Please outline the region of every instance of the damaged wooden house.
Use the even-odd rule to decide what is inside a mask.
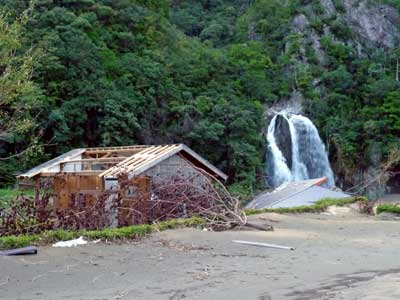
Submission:
[[[200,185],[210,176],[224,182],[228,176],[184,144],[173,144],[171,145],[142,145],[115,147],[89,148],[74,149],[27,171],[17,176],[19,180],[35,180],[36,193],[39,193],[42,181],[50,179],[52,183],[54,208],[58,210],[67,209],[74,205],[75,199],[84,197],[86,202],[91,203],[95,202],[99,196],[109,191],[121,190],[121,186],[125,186],[121,200],[127,200],[125,205],[133,205],[140,194],[140,199],[150,200],[153,196],[152,189],[156,184],[174,177],[186,178],[192,180],[195,185]]]

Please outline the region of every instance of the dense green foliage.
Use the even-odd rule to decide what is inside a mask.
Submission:
[[[5,189],[0,189],[0,207],[2,207],[6,205],[16,198],[17,196],[22,195],[30,196],[34,196],[34,191],[32,190],[23,190]]]
[[[374,159],[382,160],[392,150],[400,147],[399,115],[400,117],[400,82],[396,80],[396,60],[400,58],[398,50],[371,45],[366,41],[362,45],[364,53],[358,53],[355,48],[355,35],[348,21],[339,12],[344,9],[342,0],[334,1],[337,14],[330,17],[319,1],[290,1],[289,6],[279,1],[261,1],[256,1],[240,21],[242,27],[247,28],[252,24],[256,38],[263,41],[268,53],[273,60],[273,67],[268,71],[274,80],[271,86],[271,92],[277,99],[288,97],[293,90],[301,92],[306,97],[305,108],[306,112],[316,124],[330,151],[330,158],[334,165],[334,171],[342,181],[351,183],[353,172],[377,163]],[[302,32],[297,32],[293,27],[292,19],[302,13],[309,23]],[[317,53],[312,42],[311,34],[320,35],[321,53]],[[400,36],[395,38],[395,42],[400,46]]]
[[[32,80],[32,71],[33,65],[38,57],[38,53],[30,49],[24,49],[23,42],[23,28],[26,24],[29,17],[30,9],[26,9],[20,16],[10,22],[10,14],[6,11],[0,10],[0,120],[0,182],[14,179],[11,173],[13,165],[1,163],[1,160],[6,159],[12,161],[18,154],[5,152],[7,147],[1,147],[8,144],[12,148],[23,139],[26,147],[25,151],[28,155],[30,150],[37,151],[35,145],[39,142],[35,137],[36,127],[34,115],[42,104],[40,100],[40,91]]]
[[[259,43],[233,45],[223,51],[208,46],[195,39],[188,38],[169,22],[169,8],[166,1],[147,2],[137,1],[104,1],[72,1],[64,5],[41,1],[36,5],[26,36],[30,43],[44,50],[44,55],[35,69],[34,79],[43,91],[45,107],[38,120],[43,131],[43,143],[47,144],[46,153],[53,155],[74,147],[164,143],[183,142],[205,156],[228,173],[232,181],[254,182],[255,170],[261,163],[262,142],[260,133],[262,110],[261,100],[266,96],[261,82],[253,78],[265,79],[265,74],[271,62]],[[23,149],[23,143],[5,143],[3,147],[10,152]],[[15,170],[20,169],[21,165],[16,165]]]
[[[11,174],[47,158],[74,147],[183,142],[213,162],[230,176],[230,183],[235,183],[235,190],[250,192],[256,181],[257,169],[262,175],[263,139],[263,107],[281,99],[287,99],[296,90],[305,96],[305,111],[317,125],[323,138],[328,144],[335,171],[341,177],[350,181],[353,170],[367,167],[371,162],[372,152],[384,159],[391,149],[399,146],[400,126],[400,85],[395,76],[399,51],[382,47],[373,47],[363,44],[363,53],[357,53],[354,41],[357,37],[342,14],[345,8],[341,0],[334,1],[337,15],[327,15],[320,1],[238,0],[162,0],[154,1],[132,0],[95,0],[51,1],[38,0],[30,17],[22,41],[21,57],[32,47],[42,50],[40,60],[34,65],[33,80],[39,91],[40,109],[35,112],[38,137],[35,149],[15,158],[0,161],[0,185],[10,180]],[[21,132],[6,140],[1,140],[1,158],[23,151],[31,142],[32,133]],[[25,2],[6,0],[2,7],[13,16],[18,16],[27,8]],[[301,13],[307,18],[306,28],[302,33],[293,27],[293,19]],[[320,36],[323,59],[310,42],[310,33]],[[399,8],[399,0],[384,1]]]
[[[377,206],[377,214],[384,213],[391,213],[395,214],[400,215],[400,206],[395,204],[382,204]]]

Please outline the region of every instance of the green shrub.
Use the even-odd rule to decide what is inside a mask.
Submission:
[[[343,0],[335,0],[333,1],[336,9],[339,13],[345,13],[346,11],[345,4],[344,6]]]
[[[19,190],[8,188],[4,188],[0,189],[0,205],[1,207],[1,203],[12,201],[15,198],[20,195],[33,196],[34,196],[34,191],[32,190]]]
[[[46,231],[39,234],[0,237],[0,249],[9,249],[23,247],[38,244],[50,244],[58,241],[74,239],[82,236],[89,240],[93,240],[97,239],[108,240],[139,239],[145,237],[154,232],[186,227],[198,227],[206,225],[204,219],[196,217],[185,219],[173,219],[154,224],[149,224],[135,225],[117,228],[108,228],[100,230],[90,230],[68,231],[63,229]]]
[[[324,24],[322,20],[320,18],[316,17],[312,19],[310,24],[311,28],[312,28],[319,34],[323,34],[324,30]]]
[[[50,243],[58,241],[74,239],[80,236],[78,231],[69,231],[61,229],[57,229],[59,230],[52,230],[46,231],[40,234],[40,238],[42,241],[46,241],[46,243]]]
[[[204,226],[205,224],[205,220],[199,217],[193,217],[189,219],[173,219],[156,224],[152,225],[152,230],[159,231],[161,231],[169,229],[173,229],[183,227],[197,227]]]
[[[400,207],[399,205],[391,204],[381,204],[383,205],[378,205],[377,210],[377,214],[383,213],[387,213],[400,214]]]
[[[24,247],[31,245],[39,241],[40,237],[37,235],[22,235],[18,236],[10,236],[0,237],[0,249],[10,249]]]
[[[350,27],[343,23],[343,21],[336,19],[338,20],[333,21],[331,25],[331,29],[335,36],[341,39],[342,39],[346,40],[351,38],[352,36],[352,31]]]

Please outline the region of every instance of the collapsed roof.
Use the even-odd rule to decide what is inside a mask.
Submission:
[[[37,176],[54,176],[60,173],[76,173],[82,175],[92,175],[96,174],[100,177],[113,177],[125,172],[135,176],[139,175],[161,162],[177,153],[195,166],[203,169],[208,173],[221,179],[226,180],[228,176],[192,150],[184,144],[172,144],[170,145],[142,145],[115,147],[89,148],[82,148],[74,149],[29,170],[24,173],[16,176],[21,179],[28,178],[33,178]]]
[[[350,195],[344,193],[331,190],[320,185],[322,185],[327,182],[327,177],[295,182],[286,182],[271,192],[265,192],[259,195],[246,206],[249,208],[257,209],[268,208],[284,208],[301,206],[314,204],[315,202],[325,198],[331,198],[338,199],[350,197]]]

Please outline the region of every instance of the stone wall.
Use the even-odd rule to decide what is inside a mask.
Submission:
[[[201,173],[196,169],[187,161],[181,157],[177,154],[161,162],[155,166],[143,173],[143,174],[152,178],[152,182],[156,184],[160,183],[169,179],[175,176],[182,176],[189,179],[194,178],[194,183],[200,185],[204,183],[207,177]]]

